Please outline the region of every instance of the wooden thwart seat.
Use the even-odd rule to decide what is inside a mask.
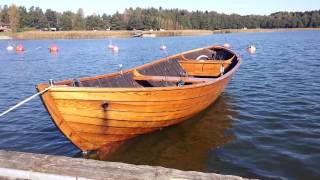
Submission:
[[[213,78],[202,78],[188,77],[170,76],[153,76],[140,74],[137,70],[134,70],[133,73],[133,79],[137,81],[159,81],[168,82],[172,82],[176,83],[182,80],[183,81],[186,83],[201,83],[213,80]]]

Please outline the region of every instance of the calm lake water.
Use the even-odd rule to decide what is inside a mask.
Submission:
[[[218,101],[205,111],[193,118],[179,125],[133,139],[127,142],[107,160],[138,164],[155,165],[186,170],[191,170],[238,175],[251,178],[274,179],[320,179],[320,31],[300,31],[296,32],[251,33],[226,34],[191,37],[176,37],[117,39],[112,39],[113,44],[119,46],[120,50],[118,54],[113,54],[105,48],[109,44],[109,39],[91,40],[36,40],[16,41],[0,40],[0,112],[4,111],[11,106],[36,92],[35,85],[40,82],[46,82],[50,79],[58,80],[98,75],[118,71],[118,64],[123,64],[124,69],[134,67],[164,56],[199,47],[215,44],[222,44],[227,41],[242,57],[243,63]],[[5,116],[0,118],[0,149],[69,156],[75,156],[79,151],[56,129],[39,98],[37,98]],[[19,54],[5,50],[9,43],[16,44],[21,43],[26,47],[26,52]],[[57,55],[50,54],[47,49],[53,42],[61,48]],[[245,47],[254,43],[257,47],[257,53],[253,55],[246,54]],[[164,43],[169,48],[167,53],[160,51],[159,46]]]

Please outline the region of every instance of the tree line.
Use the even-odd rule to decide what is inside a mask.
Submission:
[[[125,9],[123,13],[117,12],[111,15],[104,13],[102,15],[96,14],[85,16],[82,8],[78,9],[75,13],[71,11],[58,12],[51,9],[42,10],[41,8],[32,6],[28,10],[26,7],[13,5],[0,6],[0,24],[9,24],[13,31],[22,31],[32,29],[44,29],[55,28],[66,31],[71,30],[129,30],[170,29],[176,30],[191,29],[205,29],[209,30],[226,29],[255,28],[297,28],[320,27],[320,10],[301,12],[279,12],[271,14],[267,16],[255,15],[249,15],[243,16],[236,14],[229,15],[218,13],[214,11],[192,11],[177,9],[147,8],[148,9],[138,8],[131,8]]]

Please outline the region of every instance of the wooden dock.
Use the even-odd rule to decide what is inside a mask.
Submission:
[[[0,179],[44,179],[49,180],[53,179],[57,180],[62,179],[78,180],[93,179],[110,179],[133,180],[131,179],[140,180],[148,180],[152,179],[161,180],[167,179],[176,180],[199,179],[222,180],[228,179],[229,180],[242,180],[243,178],[237,176],[227,175],[222,175],[211,173],[206,173],[190,171],[183,171],[154,166],[136,165],[114,162],[97,161],[88,159],[72,158],[68,157],[47,155],[27,153],[8,151],[0,150]]]

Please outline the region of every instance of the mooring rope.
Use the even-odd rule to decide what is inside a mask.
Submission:
[[[0,118],[1,117],[15,109],[19,107],[27,102],[31,100],[37,96],[42,94],[44,93],[53,87],[54,86],[50,86],[41,91],[31,96],[20,102],[14,106],[10,108],[4,112],[0,114]]]

